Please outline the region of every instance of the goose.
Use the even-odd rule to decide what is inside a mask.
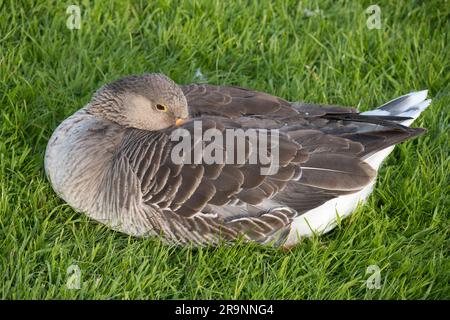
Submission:
[[[398,143],[425,133],[425,129],[408,127],[431,103],[426,90],[401,96],[371,111],[359,112],[354,108],[289,101],[266,93],[235,86],[218,86],[207,84],[179,85],[163,74],[146,73],[125,77],[105,85],[94,93],[89,103],[62,122],[51,135],[45,153],[45,170],[54,192],[76,211],[82,213],[114,230],[137,237],[158,237],[167,244],[201,246],[233,243],[240,240],[285,248],[295,246],[302,238],[323,234],[333,229],[339,220],[349,216],[372,192],[380,165]],[[195,135],[196,122],[204,130],[212,129],[221,134],[232,130],[254,130],[257,139],[245,139],[243,161],[207,162],[193,160],[187,149],[178,154],[182,161],[174,161],[173,152],[180,143],[172,138],[176,130],[184,131],[193,151],[197,145],[208,146],[208,141]],[[278,149],[278,160],[271,156],[268,162],[250,161],[250,156],[262,142],[262,137],[276,137],[266,148],[269,152]],[[218,153],[225,153],[231,142],[219,143]],[[261,170],[265,166],[272,166],[276,161],[277,169],[268,173]],[[226,159],[236,160],[233,155]]]

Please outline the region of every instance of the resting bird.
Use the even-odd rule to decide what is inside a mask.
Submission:
[[[178,85],[163,74],[146,74],[122,78],[99,89],[88,104],[60,124],[48,142],[45,157],[45,169],[54,191],[74,209],[118,231],[138,237],[157,236],[172,244],[216,245],[235,241],[239,239],[288,248],[296,244],[301,238],[324,233],[334,228],[336,221],[349,215],[372,191],[380,164],[398,143],[423,133],[425,129],[408,127],[430,103],[426,98],[427,91],[414,92],[391,101],[372,111],[359,113],[353,108],[290,102],[268,94],[238,87],[217,86],[204,84]],[[194,121],[201,121],[202,130],[214,128],[221,134],[226,130],[251,129],[260,133],[276,129],[279,134],[277,142],[266,147],[269,153],[275,147],[279,149],[278,169],[275,173],[262,174],[262,161],[250,162],[250,155],[262,142],[246,139],[244,162],[218,163],[192,162],[189,153],[181,152],[183,163],[173,161],[172,152],[178,143],[170,137],[174,130],[183,129],[189,133],[194,133]],[[205,146],[212,142],[195,140],[192,134],[192,148],[199,143]],[[223,153],[229,147],[230,141],[222,143]]]

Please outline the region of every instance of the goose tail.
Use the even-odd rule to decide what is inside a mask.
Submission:
[[[361,115],[382,116],[393,116],[404,117],[409,118],[397,122],[405,126],[410,126],[419,116],[431,103],[432,99],[427,99],[428,90],[421,90],[423,91],[412,92],[408,94],[401,96],[386,103],[379,107],[379,108],[361,113]]]

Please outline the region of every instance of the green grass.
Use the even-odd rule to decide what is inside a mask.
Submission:
[[[1,186],[0,209],[0,297],[10,299],[153,299],[157,298],[260,299],[449,299],[449,206],[450,5],[448,1],[410,1],[406,2],[376,1],[381,8],[382,30],[367,29],[365,10],[372,2],[296,1],[265,2],[185,1],[181,3],[169,1],[129,2],[81,2],[81,30],[66,29],[66,4],[56,2],[0,1],[0,168]],[[135,239],[112,231],[76,213],[54,194],[44,174],[43,159],[46,144],[52,132],[61,121],[88,102],[92,93],[104,83],[125,75],[156,71],[163,72],[179,83],[191,83],[198,67],[212,84],[232,84],[263,90],[288,99],[357,106],[366,111],[407,92],[428,88],[434,102],[414,125],[429,128],[428,134],[399,145],[381,169],[376,190],[365,205],[327,236],[306,240],[289,253],[250,244],[216,248],[177,248],[163,245],[158,239]],[[381,288],[377,290],[366,288],[366,268],[376,264],[381,270]],[[67,289],[67,267],[76,263],[81,271],[81,290]],[[304,8],[321,10],[316,16],[306,17]]]

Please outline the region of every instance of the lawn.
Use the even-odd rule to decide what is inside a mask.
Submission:
[[[274,3],[267,1],[148,1],[115,1],[111,3],[79,1],[82,28],[70,30],[66,25],[68,4],[51,1],[0,1],[0,168],[1,186],[0,209],[0,298],[7,299],[383,299],[450,299],[449,275],[450,271],[449,210],[450,1],[376,1],[381,10],[381,29],[367,27],[369,1],[281,1]],[[382,167],[375,191],[366,204],[327,235],[305,240],[290,252],[248,244],[214,248],[180,248],[163,245],[159,239],[136,239],[110,230],[75,212],[54,194],[44,172],[43,159],[47,140],[58,124],[89,101],[93,92],[103,84],[123,76],[155,71],[163,72],[179,83],[206,81],[213,84],[231,84],[262,90],[292,100],[357,106],[365,111],[410,91],[427,89],[434,102],[413,125],[429,128],[427,134],[398,146]],[[380,286],[368,286],[366,281],[376,274],[370,270],[379,270]]]

